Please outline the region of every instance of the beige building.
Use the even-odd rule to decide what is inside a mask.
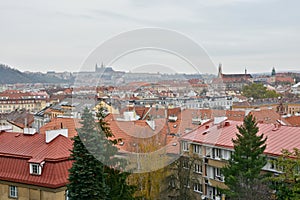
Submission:
[[[199,199],[220,200],[225,198],[217,188],[227,188],[224,183],[225,177],[221,174],[221,169],[227,162],[234,151],[233,147],[232,138],[236,138],[237,129],[236,126],[242,124],[242,122],[227,120],[225,117],[224,120],[211,122],[204,124],[196,130],[189,133],[182,137],[181,143],[182,160],[183,158],[182,170],[186,170],[191,169],[193,176],[188,179],[185,185],[189,188],[190,192],[194,193],[195,199]],[[258,124],[259,130],[258,136],[262,133],[268,138],[266,142],[267,146],[264,153],[270,161],[261,170],[275,173],[279,173],[274,165],[271,161],[272,160],[281,155],[281,150],[286,149],[290,151],[294,148],[300,148],[299,127],[283,126],[275,126],[272,124]]]
[[[46,100],[49,96],[45,93],[35,93],[23,92],[15,90],[8,90],[1,93],[0,94],[0,113],[9,113],[16,110],[21,110],[21,109],[35,112],[41,110],[42,108],[46,106]]]
[[[70,150],[72,147],[72,142],[68,137],[68,129],[61,129],[57,130],[47,131],[46,134],[39,134],[32,131],[28,131],[23,133],[9,132],[0,132],[0,141],[6,141],[0,143],[0,200],[7,200],[16,199],[21,200],[63,200],[67,199],[66,185],[68,182],[68,170],[72,165],[72,161],[68,159],[70,155]]]

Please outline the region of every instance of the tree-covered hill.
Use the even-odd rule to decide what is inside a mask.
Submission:
[[[0,64],[0,84],[6,84],[25,83],[65,83],[68,81],[56,77],[48,76],[47,74],[37,73],[24,73],[16,69],[10,68],[10,67],[6,65]]]

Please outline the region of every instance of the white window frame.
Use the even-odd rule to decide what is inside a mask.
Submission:
[[[203,146],[194,144],[193,146],[193,150],[194,154],[198,154],[201,155],[202,153],[202,147]]]
[[[202,188],[202,184],[198,183],[194,183],[193,188],[194,192],[201,193],[203,193]]]
[[[222,159],[223,156],[222,155],[223,151],[222,153],[222,149],[217,148],[213,148],[213,159],[219,160]]]
[[[41,164],[35,163],[30,163],[30,174],[37,175],[41,175],[42,169],[40,165]]]
[[[14,186],[10,185],[9,188],[9,197],[12,198],[18,198],[18,190],[17,186]]]
[[[202,165],[197,163],[195,163],[194,166],[194,172],[197,173],[202,174]]]
[[[189,143],[187,141],[183,141],[182,144],[182,150],[188,152],[189,150]]]
[[[214,175],[215,175],[214,179],[218,181],[224,182],[224,177],[221,172],[221,169],[219,168],[215,168],[213,169],[214,171]]]

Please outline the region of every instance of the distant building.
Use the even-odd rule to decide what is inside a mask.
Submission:
[[[0,94],[0,113],[9,113],[16,110],[26,110],[30,111],[35,112],[41,109],[46,106],[46,101],[48,97],[49,97],[47,93],[43,92],[36,93],[32,92],[23,92],[16,90],[7,90],[1,93]]]
[[[300,82],[298,82],[298,83],[292,86],[291,89],[291,93],[296,94],[298,94],[299,96],[300,92]]]
[[[214,79],[213,80],[212,84],[214,88],[219,89],[217,90],[223,89],[226,91],[241,91],[244,86],[253,83],[251,74],[248,74],[246,68],[244,74],[223,74],[222,69],[222,64],[220,64],[218,70],[218,77]]]

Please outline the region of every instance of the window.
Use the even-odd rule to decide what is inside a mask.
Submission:
[[[222,158],[222,150],[221,149],[213,148],[213,152],[211,153],[213,153],[213,157],[214,159],[218,159]]]
[[[194,164],[194,171],[197,173],[202,173],[202,166],[199,164]]]
[[[190,179],[186,178],[184,180],[183,179],[184,187],[189,188],[190,188],[189,180]]]
[[[17,198],[18,197],[18,193],[17,188],[16,186],[9,186],[9,197],[13,198]]]
[[[41,166],[38,164],[31,163],[30,166],[30,174],[39,175],[41,175]]]
[[[212,152],[212,148],[210,147],[206,147],[206,157],[211,157]]]
[[[182,145],[183,151],[189,151],[189,146],[188,142],[184,141],[183,140]]]
[[[185,168],[188,169],[189,167],[189,163],[187,159],[185,159],[182,161],[182,165],[184,169]]]
[[[69,200],[69,195],[68,197],[69,193],[67,189],[65,192],[65,200]]]
[[[193,152],[196,154],[201,154],[202,153],[201,148],[201,146],[199,145],[193,145]]]
[[[224,181],[224,177],[221,173],[221,169],[219,168],[214,168],[214,176],[216,180],[224,182],[222,181]]]
[[[194,183],[193,188],[195,192],[202,193],[202,184],[198,183]]]

